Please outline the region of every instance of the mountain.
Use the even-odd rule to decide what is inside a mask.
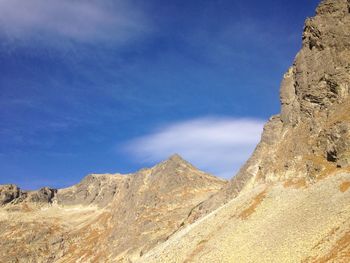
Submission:
[[[86,177],[78,184],[65,189],[44,188],[37,191],[24,191],[13,185],[0,186],[0,262],[141,262],[145,263],[210,262],[276,263],[285,262],[319,263],[324,262],[350,262],[350,0],[323,0],[318,7],[315,16],[306,20],[302,38],[302,47],[293,64],[284,76],[281,85],[281,113],[271,118],[264,128],[261,140],[251,157],[232,180],[227,182],[200,171],[177,155],[149,169],[143,169],[134,174],[93,174]]]
[[[306,20],[302,38],[302,47],[293,64],[283,78],[281,85],[281,113],[271,118],[264,128],[261,141],[251,157],[238,173],[222,190],[194,208],[185,223],[187,227],[142,257],[141,262],[350,262],[350,21],[350,0],[325,0],[320,3],[314,17]]]
[[[213,210],[222,204],[237,196],[244,189],[250,189],[262,183],[271,183],[281,181],[288,181],[292,184],[312,184],[334,172],[348,171],[350,166],[350,31],[349,0],[330,0],[321,2],[316,11],[316,16],[306,20],[302,37],[302,48],[297,55],[293,64],[283,78],[280,91],[281,105],[281,113],[270,118],[269,122],[265,125],[261,140],[251,157],[230,182],[225,189],[201,205],[198,209],[193,211],[192,217],[197,218]]]
[[[157,244],[163,242],[182,227],[192,208],[222,188],[227,182],[200,171],[176,154],[167,160],[149,169],[143,169],[134,174],[123,175],[119,174],[93,174],[86,177],[78,184],[65,189],[57,189],[44,188],[37,191],[23,191],[14,185],[6,185],[0,186],[0,234],[0,262],[129,262],[141,255]]]

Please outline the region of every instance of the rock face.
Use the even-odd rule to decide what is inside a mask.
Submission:
[[[121,189],[119,188],[124,188],[125,180],[126,176],[119,174],[91,174],[86,177],[78,184],[68,188],[64,189],[59,189],[57,193],[56,200],[58,204],[63,205],[95,205],[99,207],[103,207],[108,205],[112,201],[114,196]]]
[[[123,175],[119,174],[93,174],[86,177],[78,184],[68,188],[56,190],[47,188],[29,192],[22,191],[14,185],[0,186],[1,205],[0,212],[0,235],[5,238],[0,239],[0,262],[79,262],[129,262],[139,257],[157,244],[166,240],[174,233],[179,230],[190,213],[191,209],[221,189],[226,182],[198,170],[179,156],[175,155],[150,169],[144,169],[134,174]]]
[[[15,185],[9,184],[11,185],[1,185],[0,188],[0,205],[4,205],[20,197],[21,193],[20,189]]]
[[[305,262],[350,262],[350,46],[350,0],[323,0],[317,9],[315,17],[306,20],[302,40],[302,48],[288,72],[284,75],[281,86],[281,114],[272,117],[265,126],[261,140],[252,156],[233,179],[228,183],[198,170],[177,155],[151,168],[127,175],[95,174],[89,175],[78,184],[65,189],[44,188],[37,191],[23,191],[14,185],[0,186],[0,262],[185,262]]]
[[[261,183],[291,180],[293,181],[304,180],[306,184],[311,184],[335,170],[348,169],[350,165],[350,0],[323,0],[317,8],[315,17],[306,19],[302,40],[302,48],[297,55],[293,64],[283,78],[280,91],[281,105],[281,113],[271,118],[264,128],[261,141],[252,156],[231,181],[225,189],[202,204],[189,217],[188,222],[192,222],[197,218],[203,216],[239,194],[242,190],[251,188]]]
[[[263,180],[267,181],[285,179],[290,179],[290,174],[293,170],[293,177],[298,174],[309,182],[313,182],[325,169],[340,167],[345,168],[350,166],[350,133],[350,98],[350,2],[346,0],[329,0],[321,3],[317,9],[315,17],[306,19],[303,36],[303,45],[301,50],[297,55],[293,65],[285,75],[281,85],[281,114],[272,118],[265,128],[261,143],[253,157],[250,165],[240,172],[245,174],[255,166],[259,166],[254,176],[255,181]],[[267,157],[265,153],[270,153]]]
[[[7,185],[0,185],[0,206],[5,205],[9,203],[15,204],[20,203],[27,203],[25,202],[34,203],[40,203],[47,204],[52,203],[53,199],[54,199],[57,192],[57,190],[46,187],[39,189],[41,190],[35,191],[24,191],[15,185],[11,184]]]
[[[301,51],[297,55],[292,66],[284,76],[281,85],[281,114],[272,117],[265,126],[261,141],[251,157],[224,189],[194,208],[186,221],[187,226],[162,244],[158,245],[136,262],[242,262],[249,263],[264,262],[268,263],[293,262],[313,263],[330,262],[350,262],[350,95],[350,0],[323,0],[316,11],[316,16],[306,20],[302,38],[303,42]]]
[[[43,203],[48,204],[52,203],[54,199],[57,192],[57,190],[46,187],[44,188],[39,189],[41,190],[31,192],[28,195],[30,202],[39,203]]]

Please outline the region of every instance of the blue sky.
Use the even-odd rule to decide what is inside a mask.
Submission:
[[[0,168],[0,184],[15,183],[23,188],[32,189],[44,186],[63,187],[76,183],[88,173],[128,173],[152,165],[176,152],[200,168],[226,178],[231,177],[252,151],[259,138],[263,123],[272,115],[279,112],[279,85],[283,74],[291,64],[301,44],[301,34],[305,17],[313,15],[318,1],[256,0],[237,1],[233,0],[170,1],[152,0],[147,1],[105,0],[88,1],[0,0]]]

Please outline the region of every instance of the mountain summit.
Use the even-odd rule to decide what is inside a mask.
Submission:
[[[222,188],[226,182],[203,172],[197,169],[178,155],[173,155],[167,160],[151,168],[143,169],[133,174],[93,174],[89,175],[76,185],[63,189],[56,189],[44,188],[37,191],[24,191],[13,185],[6,185],[0,186],[0,235],[7,238],[0,239],[0,262],[76,262],[80,259],[84,262],[129,262],[143,254],[158,243],[163,242],[182,227],[192,208],[202,202]]]
[[[302,48],[296,57],[293,64],[284,76],[281,85],[281,113],[272,117],[265,126],[261,140],[252,156],[233,179],[220,191],[193,209],[186,222],[187,228],[171,238],[165,243],[155,248],[142,258],[140,262],[299,262],[350,262],[350,206],[350,76],[350,0],[323,0],[316,10],[316,16],[306,20],[302,36]]]
[[[317,7],[316,16],[306,19],[302,37],[302,48],[298,53],[293,64],[283,77],[280,90],[281,110],[280,114],[272,116],[264,128],[261,141],[251,157],[230,182],[225,189],[203,204],[198,211],[193,211],[193,216],[196,218],[211,211],[239,194],[242,190],[248,190],[259,184],[281,181],[287,181],[309,185],[314,183],[333,172],[348,171],[350,166],[350,32],[350,2],[346,0],[325,0]]]

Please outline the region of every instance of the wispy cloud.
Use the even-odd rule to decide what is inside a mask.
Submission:
[[[164,126],[157,129],[152,133],[135,139],[127,143],[124,149],[128,153],[136,160],[146,163],[154,163],[166,158],[173,153],[178,153],[198,167],[219,176],[226,178],[230,178],[249,157],[259,140],[262,130],[264,121],[255,119],[216,118],[208,117],[179,122]]]
[[[113,1],[101,0],[84,1],[80,0],[73,1],[69,0],[50,1],[42,0],[0,0],[0,33],[2,36],[12,40],[24,40],[33,39],[46,41],[67,40],[88,43],[96,41],[105,41],[124,42],[132,38],[149,30],[149,22],[143,12],[135,7],[130,5],[128,1],[122,0]]]

